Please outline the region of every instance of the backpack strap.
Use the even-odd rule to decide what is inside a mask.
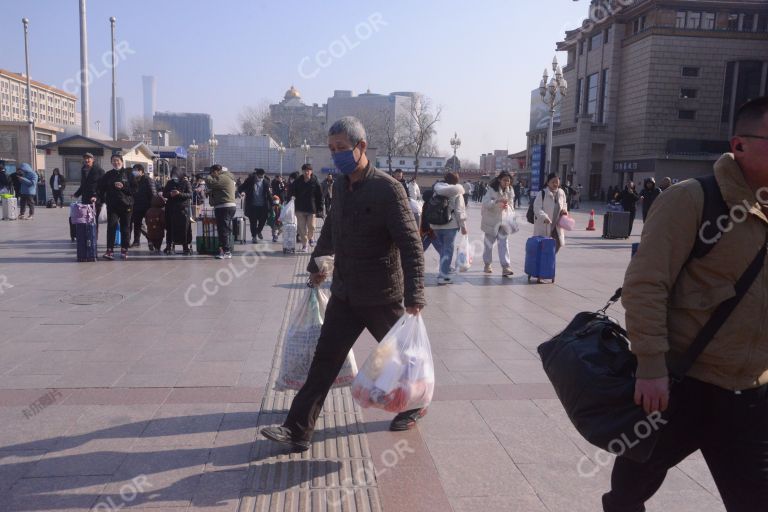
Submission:
[[[702,221],[699,229],[696,234],[695,243],[688,261],[701,258],[707,255],[721,238],[724,231],[728,231],[731,222],[729,208],[722,195],[720,188],[714,175],[696,178],[704,191],[704,200],[702,208]]]

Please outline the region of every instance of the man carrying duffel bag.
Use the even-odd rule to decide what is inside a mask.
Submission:
[[[628,337],[637,360],[635,399],[649,413],[665,410],[671,403],[673,412],[661,430],[651,457],[644,463],[618,456],[612,472],[611,491],[602,497],[605,512],[640,512],[662,484],[668,470],[696,451],[701,450],[728,512],[764,511],[768,505],[768,284],[768,271],[765,264],[768,226],[768,97],[753,100],[738,110],[730,153],[723,155],[714,166],[714,181],[725,202],[725,215],[720,215],[719,230],[703,223],[711,196],[704,181],[688,180],[668,189],[657,199],[644,227],[641,244],[627,271],[623,291]],[[670,378],[670,371],[698,345],[703,347],[680,382]],[[697,343],[707,329],[714,333],[708,343]],[[709,246],[704,256],[694,254],[701,243]]]

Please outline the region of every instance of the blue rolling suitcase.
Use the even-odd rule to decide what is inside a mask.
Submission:
[[[77,252],[77,261],[80,262],[97,261],[97,224],[80,223],[75,225]]]
[[[553,284],[555,280],[556,258],[556,241],[552,238],[535,236],[528,239],[526,243],[525,274],[527,274],[529,283],[534,276],[540,283],[542,279],[551,280]]]

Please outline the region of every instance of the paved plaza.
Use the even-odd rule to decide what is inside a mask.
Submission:
[[[39,209],[33,221],[0,221],[0,431],[0,511],[228,511],[543,512],[599,512],[601,494],[608,489],[612,460],[584,441],[568,421],[540,365],[535,347],[563,328],[576,312],[600,308],[620,284],[643,222],[629,240],[604,241],[597,232],[588,232],[585,209],[575,214],[578,226],[559,255],[555,284],[529,284],[522,272],[525,239],[533,232],[518,209],[522,231],[510,238],[514,278],[502,278],[496,254],[493,275],[483,274],[479,253],[470,272],[458,274],[454,285],[436,286],[437,253],[427,252],[427,306],[423,313],[433,349],[437,382],[435,399],[417,430],[399,434],[387,431],[391,414],[357,407],[347,389],[334,390],[326,403],[310,452],[290,455],[258,435],[259,426],[280,424],[294,394],[274,391],[283,337],[292,309],[305,291],[307,255],[283,256],[280,244],[237,245],[234,259],[221,261],[201,256],[150,256],[145,246],[126,261],[75,263],[75,244],[68,239],[67,209]],[[720,512],[724,509],[703,459],[698,453],[671,470],[663,487],[648,505],[648,511]],[[353,349],[361,365],[376,343],[366,332]],[[479,239],[480,209],[470,207],[470,239]],[[623,321],[619,304],[609,311]]]

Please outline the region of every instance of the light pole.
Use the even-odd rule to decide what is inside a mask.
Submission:
[[[189,145],[188,150],[192,158],[192,175],[194,176],[196,173],[196,153],[198,152],[199,148],[194,139],[191,145]]]
[[[545,68],[539,90],[542,101],[546,104],[549,109],[550,116],[547,143],[547,157],[546,168],[548,174],[552,172],[553,137],[554,119],[556,108],[560,105],[567,93],[567,82],[564,78],[556,57],[552,61],[553,76],[550,80],[546,68]]]
[[[310,149],[310,145],[307,142],[305,138],[304,141],[302,145],[301,144],[301,148],[304,152],[305,156],[304,163],[308,163],[308,154]]]
[[[88,66],[87,32],[86,11],[86,0],[79,0],[80,27],[80,63],[81,103],[81,130],[83,136],[89,137],[89,89]]]
[[[31,165],[33,171],[36,171],[36,156],[35,145],[34,122],[32,112],[31,83],[30,81],[29,60],[28,35],[29,31],[29,20],[23,17],[22,21],[24,32],[25,58],[26,74],[27,109],[28,132],[29,142],[30,160],[29,164]]]
[[[208,140],[208,141],[210,156],[210,162],[211,166],[214,165],[215,161],[215,151],[218,144],[218,140],[213,137]]]
[[[277,149],[280,159],[280,164],[279,169],[280,175],[282,178],[283,174],[283,155],[285,154],[286,150],[285,146],[281,142]]]
[[[457,150],[461,145],[461,141],[456,132],[455,132],[453,137],[450,140],[450,144],[453,149],[453,158],[452,171],[456,172],[457,162]]]
[[[95,122],[97,130],[97,133],[100,133],[100,128],[101,122],[100,120],[96,120]]]
[[[109,18],[111,26],[112,71],[112,102],[111,106],[112,116],[112,121],[111,125],[112,131],[112,136],[113,140],[117,141],[117,125],[116,116],[117,112],[116,103],[116,67],[115,44],[115,30],[116,18],[113,16]]]

